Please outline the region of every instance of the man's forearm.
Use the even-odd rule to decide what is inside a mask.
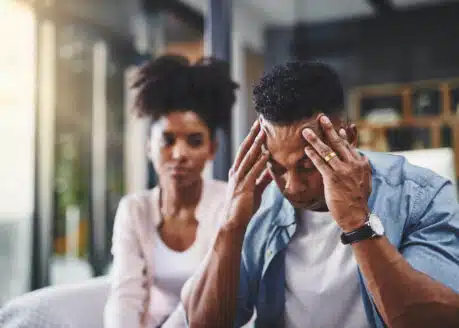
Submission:
[[[237,224],[227,223],[220,229],[213,247],[212,252],[206,267],[199,278],[195,283],[189,296],[184,302],[190,327],[233,327],[236,313],[237,299],[237,295],[239,287],[241,252],[246,226]]]
[[[352,245],[359,267],[367,282],[369,290],[373,296],[375,303],[385,322],[390,327],[431,327],[432,320],[440,320],[442,327],[453,327],[450,323],[459,326],[459,297],[455,292],[424,274],[413,269],[410,265],[390,242],[384,237],[357,242]]]

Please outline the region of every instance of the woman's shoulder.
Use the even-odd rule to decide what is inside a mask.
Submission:
[[[208,203],[208,207],[211,204],[220,203],[224,201],[226,195],[227,183],[223,181],[212,179],[206,179],[208,180],[204,180],[204,187],[202,200],[204,203]]]
[[[120,203],[126,205],[130,207],[142,207],[147,205],[150,206],[151,202],[154,198],[156,193],[158,192],[156,186],[155,188],[146,190],[139,191],[131,193],[125,195],[121,198]]]
[[[119,203],[118,207],[118,211],[125,213],[129,216],[130,220],[145,221],[144,218],[148,218],[155,217],[154,208],[155,208],[154,204],[155,200],[158,196],[159,189],[155,187],[156,188],[136,192],[128,194],[122,197]]]
[[[227,182],[219,180],[213,179],[205,179],[204,182],[204,187],[209,191],[213,193],[218,193],[222,192],[225,193],[226,191],[227,186]]]
[[[208,179],[204,181],[204,188],[202,197],[197,209],[197,216],[199,221],[205,225],[209,225],[212,230],[221,218],[225,204],[227,183],[225,182],[212,179]]]

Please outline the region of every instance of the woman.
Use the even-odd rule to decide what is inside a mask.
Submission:
[[[180,292],[184,283],[196,269],[211,245],[211,240],[218,228],[218,219],[223,217],[222,212],[226,185],[222,182],[202,179],[202,172],[207,161],[212,159],[216,150],[215,130],[218,125],[228,120],[235,97],[236,84],[231,79],[226,63],[211,59],[203,59],[192,66],[183,56],[164,56],[140,68],[133,84],[136,93],[135,108],[137,115],[151,118],[152,122],[148,145],[148,155],[153,164],[159,178],[159,185],[152,190],[124,197],[120,203],[115,220],[112,252],[114,256],[112,286],[104,315],[106,328],[123,328],[175,326],[174,319],[184,320],[179,314]]]

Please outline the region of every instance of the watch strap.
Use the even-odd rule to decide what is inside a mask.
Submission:
[[[372,238],[375,234],[368,222],[367,221],[364,225],[357,229],[348,233],[344,232],[341,235],[341,242],[344,244],[351,244],[360,241]]]

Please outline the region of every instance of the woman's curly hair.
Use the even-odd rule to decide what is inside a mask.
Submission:
[[[187,58],[177,55],[166,55],[147,62],[139,68],[131,86],[136,92],[134,102],[134,111],[140,117],[149,117],[154,121],[171,112],[178,111],[193,111],[207,124],[213,137],[216,128],[224,125],[230,120],[231,110],[235,100],[235,91],[239,86],[231,79],[229,65],[224,61],[208,57],[203,57],[192,65]]]

